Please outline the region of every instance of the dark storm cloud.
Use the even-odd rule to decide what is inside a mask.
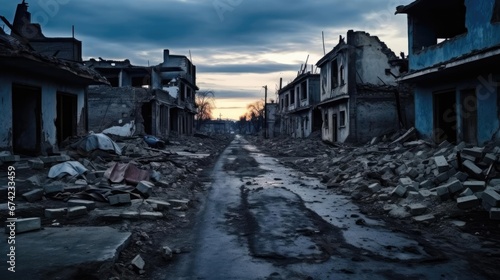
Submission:
[[[197,69],[201,72],[206,73],[260,73],[270,73],[282,71],[290,71],[297,70],[297,65],[293,64],[267,63],[267,64],[264,63],[260,64],[233,64],[211,65],[199,65]]]

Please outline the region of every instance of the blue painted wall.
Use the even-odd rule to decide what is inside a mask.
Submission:
[[[476,50],[481,50],[496,45],[500,44],[500,23],[490,23],[495,0],[465,0],[466,10],[466,25],[468,32],[465,34],[457,36],[452,39],[416,52],[411,49],[413,37],[413,27],[409,19],[410,59],[409,64],[411,70],[418,70],[458,57]]]
[[[468,80],[452,81],[437,85],[426,85],[420,84],[415,89],[415,126],[420,136],[425,139],[431,140],[433,136],[434,119],[433,96],[434,92],[446,90],[455,90],[455,98],[457,101],[457,119],[458,117],[457,128],[458,138],[461,142],[462,123],[461,119],[463,116],[460,108],[461,104],[460,94],[462,90],[466,90],[475,89],[477,98],[477,140],[479,145],[482,145],[493,138],[500,128],[499,112],[498,103],[499,94],[496,87],[489,87],[476,78]],[[493,76],[498,79],[499,75]],[[472,75],[472,77],[477,77],[477,75]]]

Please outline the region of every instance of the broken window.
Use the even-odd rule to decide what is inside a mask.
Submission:
[[[301,83],[301,87],[300,91],[301,95],[301,99],[303,100],[307,99],[307,81],[305,81]]]
[[[180,95],[180,100],[183,101],[185,101],[186,97],[185,94],[186,96],[186,92],[184,84],[180,84],[179,86],[180,92],[179,97]]]
[[[493,23],[500,22],[500,0],[495,0],[491,21]]]
[[[331,64],[331,81],[332,89],[338,87],[338,66],[337,59],[334,59]]]
[[[288,94],[285,96],[285,100],[286,108],[288,108],[289,104],[289,95]]]
[[[323,124],[324,122],[324,128],[328,129],[329,128],[328,117],[328,112],[325,112],[324,115]]]
[[[106,77],[112,87],[119,87],[119,78],[117,77]]]
[[[436,44],[443,41],[450,39],[467,32],[466,23],[466,8],[464,0],[447,0],[443,1],[431,1],[423,2],[419,5],[415,5],[413,9],[408,11],[409,17],[409,23],[413,30],[412,43],[412,50],[415,52]]]
[[[344,111],[340,111],[339,117],[340,127],[345,127],[346,125],[346,112]]]
[[[295,103],[295,91],[296,90],[292,89],[290,91],[290,105],[296,104]]]

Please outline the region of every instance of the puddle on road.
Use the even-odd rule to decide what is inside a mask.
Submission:
[[[371,219],[360,213],[359,209],[356,205],[352,203],[349,197],[333,194],[315,178],[307,177],[301,177],[298,181],[298,175],[291,175],[297,172],[280,165],[277,165],[274,158],[268,157],[260,153],[255,146],[245,145],[244,149],[250,151],[262,168],[269,172],[254,179],[257,183],[253,188],[262,187],[276,188],[277,187],[283,188],[296,194],[303,200],[306,207],[313,211],[325,221],[337,228],[341,228],[346,243],[363,250],[366,250],[376,255],[394,260],[409,261],[421,260],[432,258],[417,241],[410,239],[402,234],[395,233],[385,228],[383,222]],[[363,221],[363,225],[356,224],[361,218]],[[275,178],[280,178],[280,181],[276,181]]]

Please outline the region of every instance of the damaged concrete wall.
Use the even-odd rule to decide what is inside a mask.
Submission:
[[[126,87],[116,88],[103,86],[97,87],[89,87],[88,92],[88,102],[89,112],[88,125],[90,131],[99,132],[112,127],[122,127],[129,124],[134,130],[134,134],[144,133],[144,117],[142,114],[142,108],[143,102],[149,102],[150,98],[145,89]]]
[[[496,23],[491,22],[495,0],[485,0],[481,1],[473,0],[465,0],[466,11],[465,18],[465,25],[467,32],[442,42],[438,44],[436,38],[434,38],[435,44],[431,46],[414,50],[411,46],[415,45],[414,41],[418,39],[419,20],[409,20],[408,28],[410,52],[410,70],[420,70],[437,64],[441,62],[450,60],[461,56],[464,54],[494,46],[500,44],[500,25]],[[410,14],[410,19],[416,16]],[[421,15],[424,17],[429,15]]]
[[[4,73],[0,77],[0,101],[2,105],[2,109],[0,113],[0,123],[3,127],[0,131],[0,150],[13,150],[14,143],[13,126],[16,121],[13,117],[15,108],[22,110],[23,105],[21,101],[17,104],[13,104],[13,99],[12,95],[13,85],[26,86],[30,87],[38,91],[37,95],[40,100],[39,108],[40,115],[34,113],[33,118],[39,118],[38,121],[35,119],[24,120],[36,123],[40,123],[40,131],[33,133],[25,137],[31,138],[35,137],[40,139],[28,139],[39,143],[38,152],[45,154],[58,150],[57,131],[56,123],[58,110],[57,97],[58,93],[62,93],[72,95],[76,97],[76,116],[71,116],[76,118],[76,131],[81,131],[85,130],[84,125],[78,121],[84,113],[85,99],[85,86],[70,86],[58,81],[54,81],[32,77],[20,76]],[[21,111],[17,114],[23,114]]]
[[[357,104],[357,119],[358,121],[356,125],[357,133],[357,142],[364,143],[368,142],[374,137],[394,132],[398,127],[398,116],[396,108],[396,104],[394,96],[389,96],[386,98],[372,98],[368,97],[360,98],[358,95]]]

